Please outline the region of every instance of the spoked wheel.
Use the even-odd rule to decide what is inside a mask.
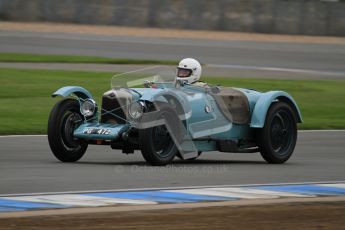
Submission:
[[[74,162],[79,160],[84,154],[88,146],[87,143],[84,143],[73,137],[73,132],[81,123],[83,119],[82,115],[80,114],[79,105],[78,101],[71,99],[64,99],[56,104],[52,110],[49,118],[48,125],[48,139],[50,147],[53,153],[56,158],[63,162]]]
[[[177,138],[181,137],[180,136],[180,131],[179,127],[180,121],[177,114],[175,110],[170,107],[169,105],[161,104],[158,110],[154,112],[150,120],[156,120],[165,119],[170,128],[170,130],[164,125],[157,126],[139,130],[139,145],[141,149],[142,154],[145,160],[149,163],[156,166],[169,164],[174,158],[178,151],[173,139],[172,135]]]
[[[267,113],[264,127],[258,132],[258,144],[262,157],[269,163],[283,163],[289,159],[293,152],[296,144],[297,136],[297,132],[296,119],[293,111],[290,105],[283,102],[279,102],[272,105]]]

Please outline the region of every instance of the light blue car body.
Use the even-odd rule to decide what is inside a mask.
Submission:
[[[252,139],[254,135],[255,129],[264,127],[267,113],[272,103],[279,101],[283,101],[290,105],[294,112],[296,122],[301,123],[302,119],[301,113],[295,101],[288,93],[281,91],[270,91],[264,93],[249,89],[236,88],[245,94],[249,102],[250,116],[250,121],[246,124],[231,124],[224,116],[211,94],[199,87],[195,87],[191,85],[185,85],[176,90],[174,87],[154,88],[133,88],[132,99],[134,101],[142,100],[143,101],[154,102],[158,100],[169,103],[169,99],[174,99],[183,109],[184,112],[182,120],[184,120],[186,128],[190,133],[192,139],[209,138],[209,140],[197,141],[195,144],[198,151],[209,151],[216,150],[216,143],[211,139],[236,140],[241,140]],[[86,121],[74,131],[74,136],[78,138],[101,140],[111,139],[116,140],[120,135],[131,127],[131,124],[115,124],[115,125],[99,123],[96,116],[94,119]],[[57,96],[68,97],[73,95],[83,100],[88,98],[93,99],[92,94],[80,86],[66,86],[56,91],[52,96]],[[85,134],[85,130],[89,127],[95,127],[106,128],[111,131],[111,135],[93,134]],[[199,130],[195,132],[190,131],[197,128],[203,125],[208,128]],[[205,112],[206,107],[212,108],[212,112]],[[214,124],[219,125],[215,128]]]

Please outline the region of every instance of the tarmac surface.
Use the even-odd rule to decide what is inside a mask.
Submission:
[[[51,153],[45,136],[24,136],[0,137],[0,194],[73,191],[82,190],[124,189],[139,188],[248,184],[333,181],[343,181],[345,173],[345,131],[300,132],[298,142],[294,155],[285,165],[267,165],[259,154],[231,154],[214,152],[205,154],[195,161],[189,162],[175,161],[172,165],[165,167],[155,167],[147,166],[139,152],[127,156],[106,146],[91,146],[80,162],[68,164],[58,162]],[[205,32],[205,39],[203,39],[204,32],[178,32],[179,36],[169,35],[169,31],[161,30],[160,34],[155,30],[145,30],[142,36],[132,36],[143,29],[132,29],[130,34],[116,27],[112,33],[94,32],[95,28],[88,30],[84,26],[81,34],[77,27],[60,25],[59,29],[48,24],[44,27],[2,22],[0,26],[0,52],[84,55],[139,59],[178,60],[184,57],[195,57],[206,65],[205,74],[222,76],[295,79],[345,79],[345,39],[333,38],[300,38],[288,36],[274,36],[272,40],[265,35],[224,33],[219,33],[219,38],[211,32]],[[94,69],[100,71],[110,71],[117,66],[89,66],[87,70]],[[16,63],[12,67],[33,68],[43,64],[30,64]],[[59,67],[46,66],[45,68],[70,69],[85,69],[83,65],[66,68],[66,64]],[[1,63],[0,67],[11,67],[10,63]]]
[[[212,77],[241,78],[275,79],[298,80],[345,80],[345,73],[311,71],[287,69],[276,69],[256,68],[248,69],[247,67],[229,66],[205,65],[203,68],[203,76]],[[71,63],[20,63],[0,62],[0,68],[30,69],[53,70],[85,71],[96,72],[108,72],[110,73],[127,72],[133,71],[152,66],[153,65],[139,65],[95,64]],[[170,70],[174,71],[174,67],[172,65]]]
[[[205,74],[221,76],[285,78],[328,79],[345,79],[345,43],[316,43],[296,42],[290,39],[288,42],[266,41],[200,39],[195,38],[159,37],[146,37],[122,35],[90,34],[85,34],[61,32],[43,32],[8,30],[1,29],[0,23],[0,52],[38,53],[47,54],[56,54],[102,56],[106,57],[140,59],[169,60],[179,60],[185,57],[194,57],[206,65]],[[66,65],[59,68],[68,69]],[[93,67],[97,70],[101,68]]]
[[[118,151],[112,150],[107,146],[90,146],[83,158],[78,163],[62,163],[55,159],[49,148],[46,136],[9,136],[0,137],[0,194],[8,194],[75,191],[121,189],[172,187],[224,185],[305,182],[332,181],[343,181],[345,173],[345,131],[308,131],[300,132],[296,149],[291,159],[283,165],[271,165],[266,163],[259,154],[237,154],[213,152],[205,153],[198,159],[194,161],[185,161],[175,160],[173,164],[165,167],[154,167],[147,165],[138,151],[131,155],[126,155]]]

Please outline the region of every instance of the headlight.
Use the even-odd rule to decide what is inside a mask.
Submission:
[[[136,120],[140,118],[144,112],[145,108],[145,103],[141,101],[137,101],[139,102],[133,102],[129,107],[128,112],[131,118]]]
[[[82,114],[86,117],[92,117],[97,111],[97,106],[95,101],[91,99],[87,99],[81,103],[81,105],[80,110]]]

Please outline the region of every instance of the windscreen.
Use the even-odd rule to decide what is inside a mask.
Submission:
[[[145,68],[124,73],[114,75],[111,80],[111,89],[122,88],[139,88],[144,87],[148,85],[155,87],[163,88],[167,87],[171,87],[175,82],[176,76],[175,78],[176,72],[173,67],[165,66],[154,66]]]

